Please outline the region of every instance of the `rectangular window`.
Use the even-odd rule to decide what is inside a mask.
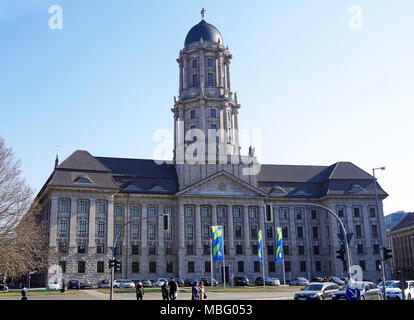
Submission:
[[[173,273],[173,263],[172,261],[168,261],[166,265],[166,272],[169,273]]]
[[[139,273],[139,262],[134,262],[136,261],[132,262],[132,273]]]
[[[122,246],[121,244],[117,244],[115,247],[115,255],[122,255]]]
[[[376,209],[374,207],[370,207],[369,209],[370,215],[371,218],[376,217]]]
[[[285,271],[287,272],[291,272],[291,262],[289,261],[285,261]]]
[[[86,247],[85,243],[82,242],[78,244],[78,253],[86,253]]]
[[[59,264],[62,273],[66,273],[66,261],[60,261]]]
[[[302,219],[302,211],[301,209],[297,209],[295,210],[296,218],[297,219],[299,220]]]
[[[203,237],[205,238],[209,238],[210,236],[210,226],[208,225],[203,225]]]
[[[63,236],[67,235],[68,227],[68,221],[65,219],[63,219],[59,221],[59,233],[62,237]]]
[[[103,221],[98,221],[98,229],[97,234],[103,236],[105,233],[105,222]]]
[[[114,227],[114,239],[118,233],[122,231],[121,230],[122,225],[120,224],[115,224]]]
[[[344,209],[342,208],[338,208],[337,212],[339,217],[344,217]]]
[[[304,272],[308,271],[306,269],[306,261],[301,261],[300,264],[300,272]]]
[[[243,254],[243,249],[242,245],[236,245],[236,254],[240,255]]]
[[[136,245],[132,245],[132,255],[139,255],[140,253],[140,246],[135,244]]]
[[[380,248],[378,244],[374,244],[373,247],[374,254],[379,254],[380,252]]]
[[[362,229],[361,225],[357,225],[355,226],[356,228],[356,236],[358,237],[362,237]]]
[[[274,247],[272,246],[267,246],[267,254],[269,255],[273,255],[274,253]]]
[[[234,210],[234,218],[240,218],[241,216],[240,212],[240,208],[239,207],[235,207]]]
[[[300,255],[304,255],[305,248],[303,247],[305,246],[298,246],[298,254]]]
[[[188,273],[194,273],[195,271],[195,266],[194,262],[188,262]]]
[[[289,255],[289,246],[283,246],[283,254],[285,255]]]
[[[358,244],[357,246],[357,250],[358,254],[363,254],[364,252],[363,244]]]
[[[83,261],[79,261],[78,264],[78,273],[85,273],[85,262]]]
[[[213,59],[207,59],[207,66],[209,67],[213,67]]]
[[[313,247],[314,255],[319,255],[320,253],[319,246],[315,246]]]
[[[104,251],[104,243],[97,243],[96,245],[97,253],[100,254],[106,253]]]
[[[78,231],[79,235],[86,235],[87,231],[87,221],[83,220],[82,220],[80,221],[79,222],[78,227]]]
[[[155,217],[155,207],[148,207],[148,217]]]
[[[122,206],[115,206],[114,212],[115,210],[115,216],[118,217],[122,217],[122,210],[123,212],[122,208],[123,210]]]
[[[321,272],[321,261],[315,261],[315,269],[317,272]]]
[[[210,246],[208,245],[204,245],[203,248],[203,254],[205,255],[209,255],[210,253]]]
[[[260,262],[256,261],[254,261],[254,272],[260,272]]]
[[[208,218],[210,216],[209,211],[209,207],[202,207],[201,210],[201,216],[204,218]]]
[[[257,255],[258,253],[258,245],[252,245],[251,249],[252,247],[252,255]]]
[[[156,230],[155,225],[152,225],[152,224],[148,226],[148,236],[152,238],[154,238],[156,235]]]
[[[139,235],[139,225],[137,224],[132,224],[131,227],[131,231],[132,237],[138,237]]]
[[[193,236],[193,225],[186,225],[186,234],[188,238],[192,238]]]
[[[216,118],[216,109],[212,108],[211,110],[210,108],[210,117],[212,118]]]
[[[244,263],[243,261],[239,261],[238,264],[238,272],[244,272]]]
[[[213,86],[214,84],[214,78],[213,73],[208,73],[207,82],[207,86]]]
[[[282,227],[282,238],[286,239],[287,237],[288,239],[288,227]]]
[[[303,227],[297,227],[297,234],[299,239],[302,239],[303,237]]]
[[[156,262],[150,262],[149,265],[149,272],[152,273],[156,273]]]
[[[148,247],[149,251],[149,255],[156,255],[156,246],[154,245],[149,245]]]
[[[172,245],[167,245],[166,248],[166,255],[173,255],[173,250]]]
[[[197,87],[198,85],[198,75],[197,74],[193,74],[193,87]]]
[[[170,223],[168,231],[164,232],[164,238],[167,239],[171,239],[172,237],[172,226]]]
[[[273,239],[273,227],[272,225],[268,225],[266,228],[266,237],[269,239]]]
[[[88,204],[86,200],[80,200],[79,203],[79,213],[88,213]]]
[[[251,227],[251,236],[252,238],[256,238],[258,237],[258,233],[257,226],[253,225]]]
[[[319,227],[313,227],[312,232],[313,230],[313,238],[318,238],[319,237],[318,228]]]
[[[191,207],[186,207],[186,217],[192,217],[193,215],[193,208]]]
[[[311,216],[313,220],[316,220],[317,218],[317,212],[314,208],[312,211],[311,209]]]
[[[139,207],[137,206],[132,206],[131,211],[131,215],[134,217],[138,217],[139,215]]]
[[[381,269],[381,260],[376,260],[375,265],[376,263],[376,271],[382,270]]]
[[[354,217],[360,217],[360,208],[358,207],[354,207],[353,209],[354,215]]]
[[[192,245],[187,245],[187,255],[193,255],[194,253],[194,246]]]
[[[378,237],[378,232],[377,225],[372,225],[371,228],[372,232],[372,236],[374,237]]]
[[[193,60],[192,63],[193,68],[197,68],[198,66],[198,60]]]
[[[242,226],[240,225],[236,225],[235,228],[235,237],[237,238],[241,238],[242,236]]]
[[[219,207],[218,210],[218,218],[225,218],[225,208],[223,207]]]
[[[63,199],[59,201],[59,211],[63,213],[65,213],[69,212],[69,200],[65,199]]]
[[[280,219],[288,219],[288,210],[285,208],[281,208],[280,211]]]
[[[205,261],[205,269],[204,267],[205,273],[210,273],[211,271],[211,262],[209,261]]]
[[[101,201],[97,201],[97,212],[98,214],[102,214],[106,213],[106,212],[105,208],[106,210],[105,202]]]
[[[359,264],[362,269],[362,271],[366,271],[366,265],[365,260],[361,260],[360,259]]]
[[[249,208],[249,218],[257,218],[257,208],[256,208],[252,207],[254,208]]]
[[[269,260],[268,265],[269,272],[275,272],[275,263],[274,261],[270,261]]]
[[[97,273],[104,273],[104,262],[102,261],[98,261],[97,264]]]
[[[61,240],[59,241],[58,252],[61,253],[67,253],[67,241],[65,240]]]

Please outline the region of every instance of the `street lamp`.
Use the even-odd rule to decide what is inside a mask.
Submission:
[[[385,276],[385,270],[384,251],[384,247],[382,235],[381,230],[381,220],[379,220],[379,224],[378,227],[380,236],[381,250],[380,249],[381,257],[382,279],[384,291],[384,300],[386,300]],[[382,170],[382,171],[386,169],[386,167],[380,167],[376,168],[373,168],[373,178],[375,191],[376,203],[376,210],[379,218],[382,218],[380,217],[379,204],[378,198],[377,183],[375,173],[376,170]]]

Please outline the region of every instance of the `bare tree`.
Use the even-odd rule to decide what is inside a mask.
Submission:
[[[15,160],[13,150],[5,146],[5,141],[0,136],[0,274],[7,274],[8,277],[16,277],[25,275],[30,271],[38,271],[45,267],[45,260],[47,255],[45,234],[39,219],[41,209],[38,203],[32,201],[33,191],[20,176],[20,161]]]

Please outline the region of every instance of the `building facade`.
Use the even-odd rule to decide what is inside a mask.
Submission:
[[[204,19],[190,30],[177,60],[179,67],[179,94],[172,109],[175,135],[174,160],[162,163],[152,160],[96,157],[83,150],[76,151],[55,168],[37,197],[43,207],[42,216],[49,235],[50,266],[61,265],[66,280],[79,279],[93,284],[110,277],[108,265],[115,236],[121,231],[115,245],[115,255],[121,262],[121,272],[116,274],[116,278],[151,279],[162,277],[198,278],[212,274],[219,281],[237,276],[247,276],[252,280],[262,275],[262,267],[257,260],[258,231],[263,230],[263,254],[266,276],[282,278],[282,264],[275,262],[276,227],[281,227],[283,232],[286,276],[288,280],[300,276],[311,277],[325,275],[346,276],[342,262],[334,257],[340,246],[338,221],[325,210],[310,204],[316,203],[333,209],[344,223],[347,231],[354,234],[350,243],[352,263],[360,265],[364,272],[364,278],[376,281],[381,278],[380,263],[380,245],[386,241],[382,200],[388,195],[379,187],[380,209],[377,213],[373,177],[350,162],[340,162],[327,166],[267,165],[257,163],[253,147],[245,157],[241,155],[238,133],[238,118],[241,107],[231,87],[230,63],[232,56],[219,31]],[[224,245],[226,268],[219,262],[210,263],[211,226],[224,225]],[[265,205],[273,206],[273,221],[266,221],[264,212]],[[163,230],[161,213],[170,215],[170,230]],[[133,221],[124,228],[124,223]]]

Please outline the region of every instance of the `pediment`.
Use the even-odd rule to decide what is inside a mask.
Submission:
[[[238,197],[242,196],[247,197],[265,197],[267,196],[264,192],[257,188],[251,185],[224,171],[222,171],[195,184],[184,189],[177,193],[177,195],[189,195],[212,196],[234,196]]]

